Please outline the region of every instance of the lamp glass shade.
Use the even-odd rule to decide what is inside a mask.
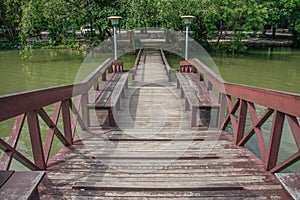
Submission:
[[[111,16],[107,18],[110,19],[113,26],[114,25],[118,25],[119,23],[119,19],[123,18],[120,16]]]
[[[182,16],[180,17],[184,20],[185,24],[190,24],[193,18],[195,18],[195,16],[189,15],[184,15],[186,16]]]

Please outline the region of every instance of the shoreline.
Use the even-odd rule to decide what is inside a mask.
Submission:
[[[249,38],[251,39],[247,39],[241,40],[242,43],[251,48],[256,48],[275,47],[286,47],[293,48],[293,41],[288,39],[278,39],[270,38],[272,39],[266,38]],[[232,41],[233,40],[225,39],[221,39],[219,42],[219,44],[230,44]],[[217,40],[210,40],[207,42],[212,43],[217,43]]]
[[[91,48],[91,44],[98,40],[95,38],[81,38],[72,41],[68,44],[62,44],[55,46],[51,45],[48,38],[42,38],[37,40],[32,38],[29,41],[29,45],[32,45],[33,48],[38,49],[46,48],[53,49],[71,49],[86,50]],[[240,42],[249,48],[260,49],[271,47],[278,47],[293,48],[298,49],[294,47],[294,43],[292,39],[288,37],[281,38],[279,37],[276,38],[266,37],[261,38],[257,37],[246,39],[242,39]],[[8,41],[8,40],[4,38],[0,38],[0,50],[22,50],[26,47],[22,47],[20,43],[16,40],[12,41]],[[219,43],[221,45],[228,45],[232,44],[233,40],[227,39],[220,39],[219,41],[216,39],[210,39],[206,41],[210,44],[215,44]]]

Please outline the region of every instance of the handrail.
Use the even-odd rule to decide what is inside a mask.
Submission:
[[[242,99],[267,107],[286,113],[291,115],[300,116],[300,109],[295,109],[294,105],[300,102],[300,95],[291,93],[261,88],[255,87],[239,84],[226,82],[214,72],[203,63],[197,59],[193,59],[188,62],[192,65],[204,75],[208,81],[212,83],[218,90],[220,92],[228,94],[236,97]]]
[[[193,67],[200,72],[200,80],[207,81],[208,85],[215,88],[219,93],[219,101],[221,108],[219,113],[220,127],[224,131],[230,123],[233,129],[234,137],[233,142],[237,145],[242,146],[255,134],[259,148],[260,154],[266,170],[272,173],[277,172],[288,167],[295,162],[300,159],[300,128],[298,120],[300,116],[300,95],[296,94],[261,88],[254,87],[227,82],[225,81],[203,63],[197,59],[189,59],[191,60],[181,62],[181,65],[188,65]],[[277,163],[285,119],[286,117],[288,125],[289,125],[298,149],[298,151],[288,158],[279,164]],[[265,143],[261,128],[262,126],[273,114],[272,125],[268,147]],[[250,117],[252,122],[252,126],[248,132],[245,132],[245,128],[248,112],[250,113]],[[266,107],[266,111],[259,117],[256,110],[255,105],[258,105]]]
[[[140,48],[136,58],[133,69],[131,70],[132,74],[132,76],[133,78],[131,79],[135,80],[135,76],[137,72],[140,61],[143,51],[142,47],[141,50]]]
[[[100,78],[105,81],[107,72],[111,66],[112,61],[111,59],[107,59],[81,82],[79,83],[61,86],[14,94],[0,96],[0,103],[1,107],[0,112],[0,122],[11,118],[16,117],[16,119],[8,141],[5,141],[0,137],[0,148],[5,152],[1,159],[0,165],[0,169],[5,170],[9,169],[13,158],[17,160],[29,169],[36,170],[46,169],[48,162],[54,134],[66,146],[73,144],[77,122],[83,130],[87,130],[89,123],[89,117],[87,109],[88,97],[88,93],[91,88],[97,89]],[[34,162],[17,149],[17,144],[25,122],[26,117],[28,122],[28,127],[34,160]],[[44,145],[42,144],[40,125],[40,120],[44,121],[49,128]],[[52,116],[51,116],[45,111],[44,107],[55,104]],[[63,124],[63,132],[58,127],[58,121],[61,113]]]
[[[295,109],[295,105],[299,104],[300,102],[300,95],[286,92],[282,92],[274,90],[269,89],[259,88],[249,86],[230,83],[225,82],[225,89],[227,94],[255,103],[284,113],[296,116],[300,116],[300,109]]]
[[[26,92],[24,92],[0,96],[0,103],[1,107],[0,114],[0,121],[2,121],[10,118],[33,110],[39,108],[55,103],[61,100],[67,99],[81,94],[85,92],[94,85],[94,84],[105,71],[110,63],[111,59],[107,59],[87,77],[83,81],[79,83],[62,86],[54,87]]]
[[[172,69],[169,64],[167,60],[163,49],[160,49],[160,53],[163,63],[165,67],[166,73],[168,77],[169,81],[171,81],[172,75],[174,72],[175,74],[175,69]]]

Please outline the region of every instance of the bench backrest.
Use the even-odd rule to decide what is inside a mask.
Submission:
[[[109,70],[109,73],[113,73],[122,72],[124,71],[124,66],[123,62],[119,60],[114,60],[116,61],[113,61],[111,66]]]
[[[197,69],[192,65],[188,62],[184,61],[181,61],[180,64],[180,70],[179,70],[180,72],[189,73],[197,73]]]

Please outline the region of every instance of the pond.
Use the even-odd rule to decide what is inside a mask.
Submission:
[[[95,58],[106,56],[102,55],[91,55],[85,51],[63,50],[33,50],[29,57],[25,59],[21,57],[19,51],[0,51],[0,81],[1,85],[0,90],[0,95],[37,89],[74,83],[78,77],[77,71],[84,66],[90,71],[98,66],[100,61]],[[300,51],[283,48],[276,49],[256,50],[250,50],[246,54],[233,57],[221,54],[211,54],[213,59],[216,64],[223,79],[230,82],[238,83],[290,92],[296,93],[300,93]],[[4,138],[8,137],[13,121],[0,122],[1,131],[0,136]],[[133,55],[125,55],[120,59],[123,60],[127,69],[132,68],[135,58]],[[171,56],[169,62],[175,69],[178,65],[181,58]],[[19,144],[21,149],[27,149],[30,141],[26,141],[26,136],[28,139],[28,134],[22,132],[25,141]],[[90,62],[86,62],[85,58],[91,56]],[[58,150],[61,146],[54,147],[54,152]],[[13,167],[18,168],[21,167],[15,163]],[[256,148],[255,144],[252,148]],[[289,149],[286,151],[294,151]]]
[[[73,83],[78,81],[79,76],[84,76],[80,78],[83,78],[93,70],[107,58],[101,53],[97,54],[97,53],[90,54],[86,51],[68,50],[52,50],[48,49],[44,50],[38,49],[32,51],[27,58],[23,58],[19,51],[0,51],[0,95],[39,89],[55,86],[59,86]],[[131,68],[135,60],[135,56],[125,55],[121,57],[125,64],[125,68]],[[89,69],[83,74],[78,74],[79,72],[83,72],[85,68]]]
[[[300,93],[300,50],[295,50],[284,48],[278,48],[271,51],[271,49],[261,50],[251,50],[247,52],[247,54],[234,57],[225,56],[221,55],[213,55],[212,57],[218,68],[224,80],[231,82],[254,86],[271,89],[295,93]]]

